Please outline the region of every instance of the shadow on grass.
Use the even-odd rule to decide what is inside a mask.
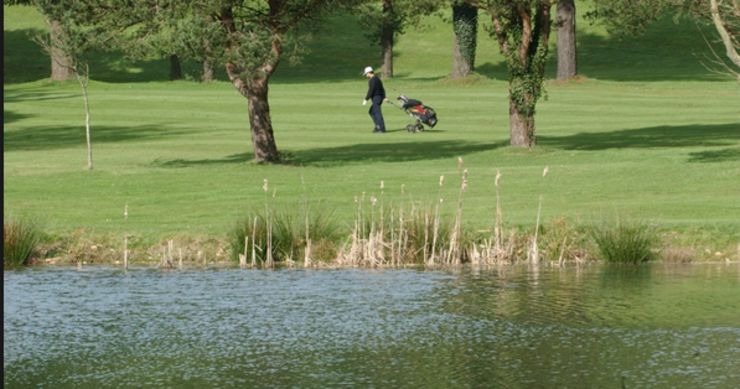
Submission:
[[[85,127],[83,123],[79,126],[32,127],[17,131],[4,132],[4,151],[33,151],[52,150],[86,146]],[[91,126],[91,135],[93,146],[97,143],[110,143],[134,141],[164,139],[176,135],[185,134],[187,131],[164,129],[160,126],[143,126],[131,127]]]
[[[75,98],[81,98],[81,93],[79,89],[75,92],[62,92],[55,90],[46,90],[36,89],[30,90],[26,89],[22,90],[16,89],[14,90],[4,90],[4,103],[12,103],[28,101],[40,101],[64,99]]]
[[[399,162],[447,159],[470,153],[492,150],[503,146],[503,144],[467,142],[459,141],[438,141],[367,144],[358,144],[346,146],[327,148],[320,148],[303,151],[296,157],[296,162],[302,164],[323,166],[340,165],[356,163],[385,162]]]
[[[660,148],[679,147],[683,148],[729,146],[725,151],[702,152],[693,154],[692,162],[717,162],[737,160],[740,152],[736,147],[740,141],[740,126],[736,124],[714,125],[664,126],[623,130],[610,132],[594,133],[581,133],[563,137],[538,136],[538,144],[566,150],[598,150],[632,148]]]
[[[436,141],[419,143],[414,142],[369,144],[362,143],[353,145],[305,150],[295,153],[295,156],[286,163],[287,165],[328,167],[353,164],[363,164],[381,162],[395,163],[399,162],[429,160],[448,159],[465,154],[491,150],[505,146],[509,143],[485,144],[460,141]],[[252,162],[253,152],[228,156],[220,159],[188,160],[181,159],[165,161],[155,161],[155,165],[162,167],[187,167],[199,165],[208,165]]]
[[[9,31],[5,29],[3,34],[4,56],[4,85],[31,82],[50,78],[51,68],[51,61],[38,44],[32,41],[32,36],[45,32],[42,29],[29,29]]]
[[[709,151],[698,152],[694,153],[690,153],[691,159],[690,157],[689,162],[740,162],[740,146],[735,148],[729,148],[721,150]]]
[[[27,118],[31,115],[19,114],[13,111],[5,110],[4,111],[4,124],[6,125],[10,123],[16,122]]]

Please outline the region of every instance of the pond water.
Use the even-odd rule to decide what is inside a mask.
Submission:
[[[147,268],[84,267],[39,267],[4,272],[4,388],[556,388],[740,388],[740,264],[655,264],[638,268],[592,265],[567,268],[533,267],[514,265],[483,269],[424,270],[420,269],[265,270],[195,267],[169,271]]]

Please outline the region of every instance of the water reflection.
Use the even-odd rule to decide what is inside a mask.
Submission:
[[[638,269],[592,266],[559,269],[518,266],[442,271],[420,270],[251,270],[223,268],[170,271],[136,268],[127,272],[114,268],[35,268],[4,272],[4,383],[6,387],[62,388],[139,387],[188,388],[320,388],[343,387],[402,388],[601,388],[625,386],[629,388],[740,388],[740,265],[655,265]]]

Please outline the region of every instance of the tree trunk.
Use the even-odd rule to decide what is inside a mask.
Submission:
[[[90,115],[89,100],[87,90],[87,81],[82,81],[81,79],[80,83],[82,87],[86,116],[85,124],[86,132],[86,141],[88,153],[88,165],[87,169],[91,171],[93,168],[92,143],[91,138],[90,119]],[[78,78],[82,77],[78,75]]]
[[[203,71],[202,82],[210,82],[215,81],[215,71],[213,57],[212,43],[209,37],[204,37],[203,42],[205,58],[203,60]],[[205,17],[209,23],[213,23],[214,20],[212,16],[209,15]]]
[[[556,22],[557,28],[557,45],[558,59],[557,80],[565,80],[577,76],[576,24],[575,20],[576,10],[574,0],[561,0],[557,5],[557,18]]]
[[[535,122],[533,114],[522,114],[518,112],[513,101],[510,101],[509,113],[510,115],[510,145],[513,147],[523,147],[527,148],[535,145],[536,141],[535,136]]]
[[[282,49],[281,37],[277,34],[273,34],[271,48],[272,60],[268,60],[260,66],[254,69],[249,75],[245,75],[244,69],[232,62],[225,63],[226,73],[232,84],[241,95],[247,98],[251,137],[254,151],[254,161],[259,163],[280,161],[280,155],[277,148],[272,127],[268,97],[268,85],[269,79],[278,66]],[[221,22],[229,33],[235,33],[233,14],[231,8],[225,8],[220,15]],[[270,2],[271,8],[280,2]],[[278,31],[277,26],[272,31]]]
[[[248,101],[248,111],[250,126],[251,138],[254,151],[254,161],[258,163],[269,162],[276,162],[280,160],[280,156],[276,144],[272,127],[268,97],[268,86],[269,74],[262,78],[250,79],[246,82],[239,77],[239,71],[238,67],[231,63],[226,63],[226,71],[232,83],[239,93],[243,95]]]
[[[202,81],[205,82],[211,82],[215,80],[215,72],[213,64],[210,61],[207,60],[203,61],[203,72]]]
[[[74,70],[74,72],[82,90],[86,117],[85,121],[86,137],[88,164],[87,169],[91,171],[93,168],[92,143],[91,139],[90,116],[90,110],[88,92],[87,88],[89,84],[89,64],[86,59],[81,65],[78,61]],[[82,69],[78,68],[82,65]]]
[[[725,26],[726,24],[721,15],[719,10],[719,6],[717,0],[710,0],[710,11],[711,17],[717,31],[721,38],[726,50],[726,55],[729,60],[739,68],[740,68],[740,54],[738,54],[737,49],[738,37],[732,37]],[[733,1],[734,7],[734,14],[740,18],[740,3],[736,0]],[[728,19],[732,19],[731,15]]]
[[[51,45],[49,52],[51,59],[51,72],[50,81],[66,81],[77,76],[73,68],[73,60],[63,52],[65,51],[58,48],[59,44],[59,36],[64,33],[61,28],[61,22],[57,20],[49,21]]]
[[[455,35],[453,45],[453,60],[451,78],[455,79],[467,77],[471,72],[471,64],[464,60],[461,55],[460,42],[459,36]]]
[[[393,9],[391,0],[383,0],[383,22],[381,34],[381,74],[379,75],[382,79],[391,78],[393,77],[393,41],[394,35],[392,22],[391,20]]]
[[[537,10],[533,16],[531,8],[518,5],[512,3],[501,13],[492,13],[492,21],[501,52],[507,59],[507,64],[509,72],[509,92],[510,146],[515,147],[532,147],[536,144],[535,131],[535,112],[536,104],[541,96],[548,53],[548,44],[551,28],[550,12],[552,3],[548,1],[538,1],[533,4]],[[504,27],[510,22],[514,27]]]
[[[279,161],[279,155],[274,137],[273,128],[271,123],[271,119],[268,98],[268,82],[266,78],[264,79],[250,80],[248,85],[249,95],[247,96],[252,140],[256,162],[275,162]]]
[[[176,80],[180,80],[182,79],[182,75],[180,61],[178,56],[174,54],[173,54],[169,56],[170,62],[170,80],[174,81]]]
[[[466,3],[460,4],[453,4],[453,28],[454,32],[453,53],[453,60],[451,78],[460,78],[467,77],[470,73],[474,71],[474,66],[477,42],[477,17],[478,9]]]

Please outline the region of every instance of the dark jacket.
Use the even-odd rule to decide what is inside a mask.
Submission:
[[[381,96],[384,100],[386,97],[386,93],[382,81],[376,76],[378,75],[373,75],[368,82],[368,91],[365,100],[371,100],[375,96]]]

